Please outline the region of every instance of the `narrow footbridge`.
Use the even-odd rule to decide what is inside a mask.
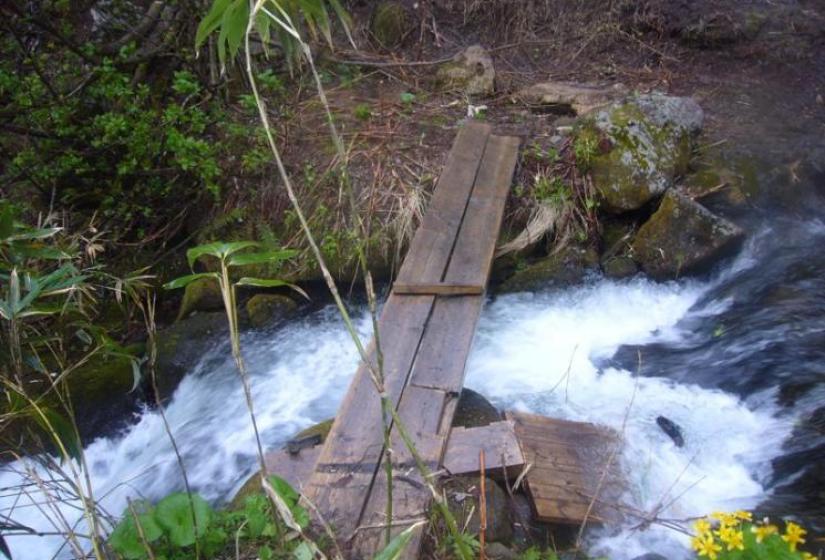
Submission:
[[[464,381],[466,364],[482,307],[499,232],[517,160],[519,138],[493,134],[488,124],[470,122],[460,128],[421,224],[416,233],[379,319],[379,335],[386,392],[429,471],[443,475],[479,472],[479,451],[485,450],[488,470],[530,466],[527,481],[538,518],[546,521],[576,523],[590,513],[592,487],[580,447],[594,448],[598,443],[614,439],[612,434],[594,426],[515,413],[487,427],[452,429],[454,413]],[[326,439],[321,445],[301,450],[299,456],[281,450],[268,456],[268,469],[294,481],[334,530],[349,558],[372,558],[382,547],[388,524],[394,535],[425,518],[433,497],[394,425],[391,434],[391,454],[385,450],[381,404],[367,364],[360,364]],[[393,463],[392,519],[387,519],[386,462]],[[418,558],[423,527],[419,527],[404,556]],[[369,351],[372,360],[377,361],[374,340]]]

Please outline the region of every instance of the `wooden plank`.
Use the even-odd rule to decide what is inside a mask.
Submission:
[[[619,477],[614,465],[608,470],[601,488],[602,472],[607,464],[609,454],[618,442],[616,433],[606,428],[586,423],[575,422],[516,412],[506,412],[505,417],[514,422],[515,433],[524,453],[525,460],[533,465],[525,478],[526,488],[532,500],[537,519],[547,522],[579,525],[587,518],[588,522],[599,523],[616,514],[605,504],[610,500],[596,500],[591,510],[590,503],[597,494],[602,498],[618,499]]]
[[[297,489],[301,489],[305,484],[311,475],[314,467],[321,451],[321,445],[304,448],[298,453],[290,453],[285,449],[281,449],[268,453],[264,456],[267,473],[276,475],[284,479]]]
[[[424,444],[418,453],[427,464],[440,464],[446,445],[446,437],[432,434],[425,425],[433,423],[434,418],[421,413],[421,398],[440,400],[443,404],[442,411],[455,412],[453,407],[446,407],[446,396],[459,392],[463,384],[466,364],[484,298],[480,295],[457,298],[437,297],[410,376],[410,388],[403,394],[399,409],[411,412],[402,417],[407,430]],[[486,285],[498,235],[489,235],[499,231],[507,196],[512,180],[518,145],[517,139],[502,139],[490,136],[472,192],[444,277],[446,283],[460,283]],[[416,519],[426,511],[432,498],[428,489],[422,484],[417,487],[406,488],[402,494],[393,497],[393,516],[400,519]],[[375,525],[374,521],[381,519],[385,525],[386,485],[382,467],[367,502],[361,527]],[[360,531],[355,542],[355,549],[365,556],[376,551],[381,541],[379,531]],[[404,553],[407,558],[417,558],[418,550],[408,546]],[[438,423],[443,426],[453,419],[442,417]],[[393,520],[394,530],[403,530]],[[483,204],[473,204],[477,196]],[[425,273],[424,282],[431,282]]]
[[[524,467],[525,463],[524,457],[514,430],[513,421],[501,421],[485,426],[470,428],[453,428],[450,434],[443,462],[443,466],[453,475],[474,474],[479,472],[479,454],[482,449],[485,454],[485,466],[488,473],[495,474],[494,470],[511,469],[507,472],[513,472]]]
[[[312,475],[305,486],[305,495],[324,515],[328,523],[334,526],[342,541],[350,538],[357,524],[364,500],[369,493],[383,451],[382,416],[379,398],[366,366],[362,364],[358,369],[336,417]],[[391,295],[385,304],[379,324],[382,340],[391,341],[383,347],[385,382],[387,393],[397,403],[405,384],[433,303],[433,296],[400,297]]]
[[[416,232],[407,255],[401,267],[397,280],[402,283],[435,283],[441,281],[450,258],[469,198],[491,129],[489,125],[472,121],[464,125],[459,132],[437,184],[421,224]]]
[[[486,286],[492,264],[498,237],[517,159],[520,140],[516,137],[490,136],[466,212],[445,277],[445,282]]]
[[[450,296],[479,295],[483,294],[485,290],[484,286],[477,285],[437,283],[427,284],[412,284],[395,282],[392,288],[393,293],[401,295],[429,295]]]

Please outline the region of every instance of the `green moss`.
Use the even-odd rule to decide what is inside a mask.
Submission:
[[[288,316],[296,310],[297,304],[288,296],[277,294],[256,294],[247,301],[245,307],[250,324],[254,327],[263,327],[274,321]]]
[[[211,278],[202,278],[190,283],[186,286],[179,310],[177,318],[179,320],[184,318],[193,312],[198,311],[217,311],[223,309],[223,298],[218,284],[216,280]]]
[[[581,280],[588,271],[598,267],[598,253],[593,249],[574,246],[568,246],[560,252],[537,261],[517,271],[499,287],[499,292],[512,292],[533,291],[552,286],[563,286],[572,284]]]
[[[107,356],[99,353],[94,355],[84,364],[71,372],[67,377],[68,389],[74,400],[82,402],[84,407],[89,408],[95,407],[96,403],[104,403],[113,396],[121,396],[127,394],[132,388],[134,381],[132,362],[127,356]],[[138,356],[142,351],[142,347],[135,346],[130,349]]]

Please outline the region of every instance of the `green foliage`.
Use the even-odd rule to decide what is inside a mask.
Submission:
[[[807,531],[800,526],[792,522],[785,523],[784,531],[767,519],[760,522],[754,522],[752,513],[744,511],[738,511],[733,513],[718,512],[698,521],[694,524],[695,534],[691,543],[699,558],[707,558],[714,560],[811,560],[815,558],[811,553],[798,550],[799,546],[805,543]]]
[[[372,116],[372,112],[370,106],[366,104],[359,104],[354,108],[353,113],[356,118],[363,121],[369,120]]]
[[[269,0],[264,3],[254,22],[254,28],[266,49],[269,45],[274,21],[274,32],[290,63],[300,58],[299,33],[306,31],[314,39],[322,36],[331,47],[332,38],[329,14],[329,8],[333,11],[346,32],[349,36],[349,17],[338,0]],[[250,4],[247,0],[214,0],[209,11],[199,24],[196,36],[196,47],[200,47],[212,33],[218,31],[217,46],[219,59],[223,65],[236,56],[242,44],[249,24]]]
[[[558,556],[553,550],[547,550],[543,551],[537,547],[534,546],[527,549],[519,555],[519,560],[558,560]]]
[[[532,193],[534,198],[538,201],[548,202],[558,207],[562,207],[572,199],[571,189],[564,182],[560,177],[554,175],[550,176],[540,173],[535,176]]]
[[[584,128],[578,134],[574,142],[574,151],[576,164],[581,171],[586,171],[590,169],[596,156],[598,155],[599,141],[598,134],[593,130],[589,128]]]

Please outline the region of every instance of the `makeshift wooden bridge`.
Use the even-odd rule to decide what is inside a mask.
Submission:
[[[386,392],[413,441],[419,455],[431,472],[456,474],[478,471],[479,450],[485,449],[488,469],[523,468],[529,463],[528,489],[534,489],[533,502],[540,520],[577,524],[587,515],[593,489],[583,469],[578,443],[594,437],[602,444],[613,437],[592,426],[517,414],[487,427],[451,430],[454,413],[464,380],[465,367],[483,303],[497,239],[517,159],[519,139],[491,134],[491,126],[473,121],[461,127],[426,212],[383,309],[378,326]],[[268,456],[268,469],[292,480],[331,526],[351,558],[371,558],[383,545],[387,524],[394,534],[425,518],[432,496],[407,448],[393,425],[391,439],[393,519],[387,519],[386,453],[379,396],[366,363],[358,369],[323,445],[304,449],[297,455],[282,451]],[[418,557],[422,526],[404,553],[406,558]],[[375,367],[377,363],[374,342],[369,351]]]

